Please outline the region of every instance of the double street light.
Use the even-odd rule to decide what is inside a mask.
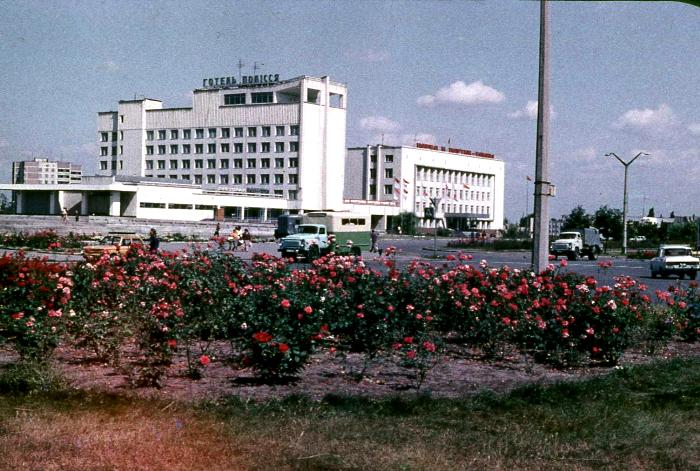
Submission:
[[[627,200],[628,202],[627,190],[628,168],[637,158],[643,155],[647,156],[651,154],[643,152],[638,153],[634,158],[627,162],[623,161],[619,156],[612,152],[604,155],[607,156],[611,156],[615,157],[618,161],[624,165],[624,176],[623,199],[623,222],[622,220],[623,227],[622,250],[623,255],[627,253]]]

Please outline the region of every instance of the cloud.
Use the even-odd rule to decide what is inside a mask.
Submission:
[[[388,52],[374,49],[368,49],[359,52],[358,57],[361,61],[368,62],[382,62],[386,61],[389,57]]]
[[[114,72],[119,71],[121,67],[114,61],[110,60],[108,60],[99,65],[99,69],[109,72]]]
[[[373,136],[372,142],[382,143],[385,145],[397,146],[404,145],[413,146],[417,143],[435,144],[436,140],[435,136],[429,133],[420,133],[410,134],[406,133],[400,134],[388,133],[386,134]]]
[[[647,108],[643,109],[633,109],[626,112],[622,115],[613,123],[612,127],[618,129],[636,131],[641,131],[662,132],[672,127],[677,123],[677,119],[672,109],[666,104],[662,104],[656,109]]]
[[[596,150],[593,146],[588,146],[574,151],[573,156],[574,160],[580,163],[595,163],[602,160],[602,155],[598,154]]]
[[[696,136],[700,136],[700,123],[693,123],[688,126],[688,128],[689,132],[693,135]]]
[[[467,85],[462,81],[457,81],[445,87],[440,88],[434,95],[426,95],[422,96],[417,99],[417,104],[421,106],[431,106],[442,103],[463,105],[467,106],[488,103],[499,103],[505,100],[505,95],[501,92],[491,87],[484,85],[482,81],[473,82]]]
[[[508,114],[508,117],[514,119],[519,119],[523,118],[532,119],[536,119],[538,111],[538,100],[528,100],[527,104],[522,108],[513,112]]]
[[[371,116],[360,119],[360,127],[365,130],[375,132],[394,132],[400,129],[400,125],[394,121],[388,118],[381,116]]]

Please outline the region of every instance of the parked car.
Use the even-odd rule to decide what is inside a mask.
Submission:
[[[646,241],[646,237],[644,236],[637,236],[629,238],[629,241],[636,242],[642,242]]]
[[[658,250],[657,255],[650,262],[651,277],[654,278],[660,275],[664,279],[670,274],[674,274],[681,278],[687,275],[691,279],[696,279],[697,273],[700,268],[700,260],[692,255],[691,248],[686,245],[661,245]]]
[[[126,254],[131,247],[135,245],[144,245],[143,239],[138,235],[134,233],[112,232],[101,239],[98,244],[85,246],[83,249],[83,256],[86,260],[91,261],[99,259],[105,251],[111,255],[116,253]]]

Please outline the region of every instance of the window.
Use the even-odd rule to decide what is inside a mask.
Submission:
[[[161,170],[165,169],[165,160],[158,160],[157,163],[157,167],[160,171]]]
[[[207,183],[210,184],[214,184],[215,182],[216,176],[214,175],[207,175]]]
[[[297,184],[298,180],[298,175],[294,174],[290,174],[289,176],[288,174],[288,183],[291,184]]]
[[[183,132],[183,139],[191,139],[191,130],[189,129],[184,129]]]
[[[190,204],[173,203],[169,203],[168,205],[168,209],[192,209],[192,205]]]
[[[270,151],[270,143],[268,142],[265,142],[261,143],[261,152],[264,153],[269,153]]]
[[[217,132],[216,128],[209,128],[208,131],[208,137],[211,138],[216,138],[217,136]]]
[[[256,168],[256,160],[254,159],[247,159],[246,164],[247,164],[247,168]]]
[[[225,103],[225,105],[242,105],[246,104],[246,97],[245,93],[241,93],[239,94],[228,94],[224,95]]]
[[[159,145],[158,148],[158,154],[160,155],[164,155],[166,152],[166,146],[164,145]]]
[[[170,148],[170,153],[173,154],[178,154],[178,145],[171,145]]]
[[[284,136],[285,134],[285,126],[276,126],[276,136]]]
[[[275,145],[275,151],[276,153],[280,153],[284,152],[284,142],[276,142]]]
[[[243,137],[243,128],[241,127],[237,127],[235,128],[234,129],[234,133],[235,137]]]
[[[234,159],[234,168],[243,168],[243,159]]]
[[[149,155],[153,155],[154,153],[154,146],[150,145],[152,146],[146,146],[146,154]]]
[[[277,196],[283,196],[284,193],[283,190],[276,190],[278,189],[274,190],[274,195]]]
[[[181,177],[182,180],[185,180],[189,181],[190,179],[190,175],[188,174],[183,174]]]
[[[283,174],[275,174],[274,179],[274,183],[277,184],[283,184]]]
[[[377,169],[373,168],[371,169],[370,170],[370,178],[372,179],[376,179],[376,170]]]
[[[391,168],[386,168],[384,172],[384,178],[393,178],[393,169]]]
[[[371,162],[372,163],[376,163],[377,159],[377,158],[376,154],[372,154],[370,158]]]
[[[284,159],[282,158],[275,158],[275,168],[283,168],[284,166]]]
[[[234,153],[243,153],[243,144],[241,143],[235,143],[234,146]]]
[[[140,207],[145,208],[158,208],[163,209],[166,207],[165,203],[145,202],[140,202]]]
[[[269,185],[270,181],[269,175],[267,174],[262,174],[260,177],[260,183],[264,185]]]
[[[100,170],[106,170],[108,169],[108,165],[107,161],[101,161],[100,164]]]
[[[171,130],[170,133],[170,139],[172,140],[176,140],[179,138],[179,134],[178,130]]]
[[[289,144],[289,148],[290,152],[298,152],[299,144],[298,142],[290,142]]]
[[[216,168],[216,160],[214,159],[208,159],[207,162],[207,167],[208,169],[212,169]]]
[[[222,143],[220,148],[222,153],[226,153],[230,152],[230,145],[227,143]]]
[[[248,137],[256,137],[257,135],[257,128],[255,127],[248,127],[247,132]]]
[[[146,132],[146,139],[149,140],[154,140],[154,132],[153,130],[149,130],[147,131]],[[102,134],[107,134],[105,133],[104,133]]]
[[[248,143],[247,148],[248,153],[256,153],[257,146],[256,143]]]
[[[290,126],[290,135],[294,136],[298,136],[299,134],[299,126],[297,125],[294,125]]]
[[[108,147],[101,147],[101,151],[100,155],[103,156],[107,156],[108,154]]]
[[[372,184],[369,188],[369,194],[372,196],[376,196],[376,185]]]
[[[229,181],[229,179],[228,175],[220,175],[220,181],[219,183],[223,185],[228,185]]]
[[[270,168],[270,159],[268,158],[265,158],[261,159],[261,168]]]
[[[116,141],[118,140],[117,137],[117,132],[112,132],[112,141]]]
[[[120,123],[124,123],[125,118],[124,115],[119,115]]]
[[[107,142],[108,140],[108,132],[101,132],[101,142]]]
[[[147,160],[146,163],[146,170],[153,170],[153,161],[151,160]]]
[[[228,169],[229,167],[229,159],[221,159],[220,162],[220,168],[223,169]]]
[[[195,129],[195,135],[196,139],[203,139],[204,137],[204,129],[200,128],[199,129]]]
[[[178,161],[176,160],[171,160],[169,161],[170,169],[177,169],[178,167]]]
[[[393,191],[393,186],[391,185],[384,185],[384,195],[391,195]]]
[[[190,169],[191,161],[189,160],[182,160],[182,169]]]
[[[233,177],[233,184],[242,184],[242,175],[240,174],[234,174]]]
[[[292,168],[298,168],[298,158],[290,158],[289,161],[289,167]]]
[[[256,176],[253,174],[248,174],[250,175],[246,175],[246,180],[247,184],[255,184],[256,182]]]
[[[251,93],[251,103],[255,104],[268,103],[273,103],[273,92],[259,92],[257,93]]]
[[[292,200],[296,200],[297,198],[297,191],[295,190],[289,190],[288,193],[288,199]]]
[[[123,140],[124,138],[124,136],[123,131],[119,131],[119,140]]]
[[[159,130],[158,133],[158,139],[161,140],[165,140],[166,138],[166,131],[164,130]]]
[[[208,153],[216,153],[216,144],[214,143],[209,143],[208,146]]]
[[[190,154],[191,152],[191,145],[189,144],[183,144],[182,148],[183,152],[183,154]]]
[[[385,162],[388,163],[393,163],[393,155],[385,155]]]
[[[202,175],[196,175],[194,176],[195,182],[195,184],[202,184]]]
[[[230,128],[221,128],[221,138],[230,138]]]
[[[195,168],[199,169],[203,168],[203,160],[201,159],[195,159]]]
[[[116,161],[112,161],[111,164],[111,168],[112,170],[116,170]]]
[[[203,152],[203,144],[195,144],[195,153],[198,154],[202,154]]]
[[[271,127],[269,126],[263,126],[261,129],[261,136],[263,137],[267,137],[271,136]]]

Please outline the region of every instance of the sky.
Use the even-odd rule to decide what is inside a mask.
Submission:
[[[492,153],[505,162],[505,216],[513,222],[533,208],[533,188],[526,176],[534,177],[535,163],[539,23],[539,1],[387,1],[147,1],[4,1],[0,26],[0,183],[11,180],[11,162],[39,157],[82,163],[86,174],[93,174],[98,158],[97,112],[115,110],[118,101],[143,96],[162,100],[165,107],[191,106],[191,93],[206,77],[239,76],[238,61],[243,61],[242,73],[278,73],[282,79],[304,75],[325,76],[348,85],[347,146],[425,142]],[[678,2],[551,2],[550,179],[558,191],[550,201],[550,217],[559,217],[581,204],[590,214],[603,205],[622,209],[624,166],[606,153],[614,152],[624,160],[646,151],[628,170],[629,217],[643,216],[653,206],[656,216],[700,214],[700,7]]]

